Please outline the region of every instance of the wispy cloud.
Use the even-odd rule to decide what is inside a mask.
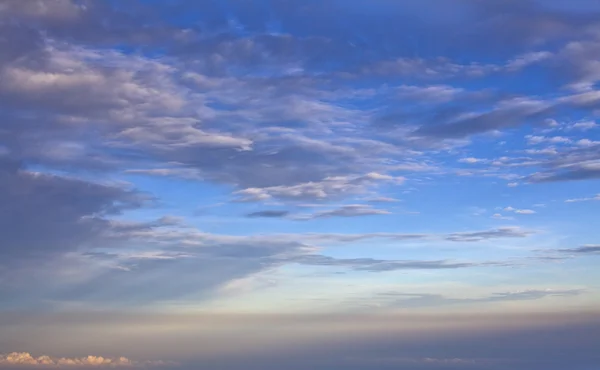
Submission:
[[[502,209],[504,210],[504,211],[522,215],[528,215],[537,213],[536,211],[529,209],[519,209],[509,206]]]
[[[375,208],[369,205],[357,204],[353,204],[349,205],[345,205],[338,208],[317,212],[313,214],[302,214],[294,215],[291,219],[300,220],[310,220],[327,218],[338,217],[354,217],[378,215],[388,215],[393,213],[387,210]]]
[[[591,197],[577,198],[573,198],[565,200],[566,203],[575,203],[579,202],[596,201],[600,201],[600,194],[598,194],[596,195]]]
[[[446,236],[447,240],[458,242],[477,242],[497,238],[521,238],[526,237],[533,234],[534,232],[525,230],[515,227],[504,227],[502,228],[494,229],[485,231],[471,232],[467,232],[453,233]]]
[[[595,245],[592,244],[588,245],[584,245],[580,247],[571,249],[562,249],[558,250],[559,252],[571,254],[573,255],[600,254],[600,245]]]

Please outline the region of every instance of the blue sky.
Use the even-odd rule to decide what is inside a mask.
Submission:
[[[503,327],[506,314],[519,323],[510,334],[517,337],[544,324],[562,323],[574,332],[596,320],[600,300],[599,243],[600,171],[600,7],[594,1],[360,0],[334,1],[261,0],[141,1],[0,1],[0,296],[0,326],[11,330],[0,336],[0,354],[0,365],[80,366],[101,365],[175,366],[172,362],[156,362],[152,355],[194,367],[199,361],[189,341],[204,330],[224,330],[221,338],[201,353],[226,370],[238,367],[222,358],[255,351],[252,343],[222,344],[263,323],[290,331],[282,349],[313,352],[306,344],[318,338],[333,346],[336,330],[383,334],[379,318],[412,317],[417,323],[429,314],[438,333],[455,333],[451,315],[491,315],[484,325],[472,317],[468,335]],[[532,354],[486,355],[485,347],[445,354],[437,341],[422,345],[432,353],[396,355],[367,352],[380,338],[360,345],[368,358],[348,364],[333,357],[311,367],[369,367],[384,368],[396,363],[411,369],[464,368],[550,368]],[[593,340],[581,335],[579,360],[556,357],[553,364],[585,370],[600,360],[585,349]],[[157,341],[144,350],[105,341],[130,326],[133,338],[148,332]],[[56,335],[81,333],[57,342],[49,341],[44,320],[54,315]],[[105,322],[105,328],[88,334],[76,317]],[[280,367],[277,349],[261,360]],[[194,318],[190,328],[180,329],[178,315]],[[266,333],[258,342],[277,347],[277,339]],[[412,331],[409,324],[393,328],[400,337]],[[114,357],[81,359],[85,354],[103,352]],[[149,358],[133,363],[112,358],[121,356]],[[126,322],[129,314],[141,315],[139,326]],[[355,327],[353,314],[365,318],[365,326]],[[293,325],[305,320],[311,328],[305,332]],[[163,322],[168,333],[157,331],[152,322]],[[341,321],[321,325],[322,316]],[[29,315],[12,320],[17,311]]]

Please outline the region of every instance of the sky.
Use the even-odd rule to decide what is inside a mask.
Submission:
[[[592,0],[172,0],[0,0],[0,369],[38,368],[275,369],[437,369],[600,370],[600,269],[600,120],[600,3]]]

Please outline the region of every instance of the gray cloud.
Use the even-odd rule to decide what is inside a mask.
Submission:
[[[44,256],[73,250],[98,236],[104,228],[103,216],[118,214],[124,210],[139,208],[151,199],[146,196],[133,190],[122,187],[98,184],[72,178],[29,172],[16,163],[1,159],[0,164],[0,201],[2,205],[0,212],[1,237],[0,248],[6,258]]]
[[[119,168],[139,174],[174,176],[233,184],[240,191],[269,188],[286,196],[285,186],[293,192],[308,183],[322,183],[334,177],[356,177],[368,172],[389,173],[393,166],[382,164],[382,157],[405,157],[412,154],[405,148],[389,144],[392,137],[366,140],[359,127],[373,118],[374,111],[358,111],[338,102],[340,98],[361,100],[379,93],[372,89],[350,89],[337,79],[309,73],[307,68],[316,66],[315,54],[335,49],[339,59],[356,51],[334,29],[314,28],[314,33],[302,40],[282,33],[267,34],[246,23],[245,37],[240,37],[222,17],[202,21],[203,32],[193,27],[179,29],[160,20],[159,14],[180,14],[180,6],[148,7],[140,3],[117,8],[92,2],[80,4],[63,1],[52,10],[33,2],[28,5],[10,1],[3,9],[3,16],[21,19],[23,26],[5,25],[6,32],[25,38],[18,43],[8,36],[1,69],[4,82],[0,99],[6,108],[5,121],[17,122],[1,133],[13,158],[61,167],[108,169]],[[437,120],[414,129],[410,140],[405,138],[403,145],[461,139],[471,135],[534,121],[550,109],[547,101],[512,97],[502,99],[496,106],[475,116]],[[504,16],[515,21],[533,39],[559,36],[561,32],[548,32],[547,22],[579,36],[592,22],[591,18],[556,13],[539,4],[502,7]],[[443,60],[432,62],[452,74],[484,75],[497,69],[513,71],[554,58],[547,51],[526,52],[515,47],[506,57],[507,62],[491,67],[484,64],[463,65]],[[116,41],[132,45],[172,44],[167,53],[171,58],[146,58],[102,49],[105,44]],[[406,97],[444,102],[462,93],[459,89],[441,85],[425,87],[406,85],[399,90]],[[481,34],[469,35],[453,32],[454,37],[467,37],[471,43],[484,34],[493,38],[498,30],[493,6],[465,2],[461,5],[490,21],[482,21]],[[215,66],[200,66],[208,60],[250,71],[262,65],[274,66],[271,79],[260,73],[225,74],[227,67],[218,73]],[[562,52],[575,58],[591,59],[590,55],[578,53],[575,44]],[[510,41],[497,39],[497,45],[522,45],[521,37],[511,37]],[[216,14],[223,11],[203,3],[203,13]],[[295,18],[299,13],[280,8],[281,17]],[[417,58],[418,64],[435,71],[427,58]],[[33,118],[27,119],[14,108],[26,109]],[[395,5],[389,12],[403,14],[407,11]],[[594,178],[593,173],[571,175],[580,178]],[[132,12],[141,15],[142,23],[131,18]],[[331,10],[329,6],[315,6],[315,11]],[[193,55],[197,63],[188,63],[188,55]],[[347,122],[355,123],[352,130],[347,129]],[[190,1],[187,9],[198,9]],[[71,130],[73,124],[79,125],[80,130]],[[410,61],[404,55],[397,60]],[[411,27],[421,27],[409,21]],[[258,197],[274,196],[267,193]]]
[[[484,231],[476,232],[469,232],[453,233],[446,236],[446,240],[457,242],[475,242],[482,241],[490,239],[499,238],[523,238],[528,236],[532,234],[533,232],[517,228],[509,227],[501,228]]]
[[[336,178],[347,177],[352,182],[364,173],[386,173],[388,166],[381,165],[378,156],[385,154],[400,154],[403,150],[381,141],[362,138],[360,134],[340,135],[335,128],[336,123],[367,121],[368,114],[340,106],[334,101],[340,97],[309,81],[307,85],[289,86],[289,81],[259,77],[214,77],[193,73],[194,79],[182,78],[181,72],[186,66],[170,60],[160,60],[128,55],[123,53],[70,45],[41,38],[40,53],[10,60],[0,67],[0,72],[5,82],[0,90],[0,106],[5,106],[3,122],[12,122],[0,134],[11,157],[41,164],[70,169],[121,169],[138,174],[174,176],[233,184],[243,190],[255,188],[301,187],[310,182],[329,182]],[[205,91],[203,85],[209,84],[211,88]],[[20,114],[23,109],[29,111],[27,115]]]
[[[558,14],[537,3],[463,2],[452,6],[474,10],[477,25],[448,12],[450,6],[385,5],[391,17],[365,17],[355,2],[341,7],[330,1],[300,5],[273,1],[269,12],[247,12],[243,2],[235,0],[225,6],[187,1],[153,7],[141,2],[114,3],[56,0],[49,6],[43,1],[1,1],[0,6],[0,198],[0,249],[3,253],[2,275],[29,258],[44,277],[74,268],[80,281],[42,293],[52,297],[150,301],[199,294],[204,298],[228,281],[265,271],[295,259],[375,271],[415,268],[470,268],[470,263],[438,261],[329,260],[316,254],[315,244],[338,244],[377,239],[395,242],[427,240],[475,242],[507,237],[527,237],[531,232],[519,229],[502,229],[440,235],[399,233],[279,235],[240,237],[202,233],[170,217],[148,222],[115,221],[111,216],[146,205],[149,197],[126,187],[96,183],[52,174],[61,171],[82,176],[123,173],[140,176],[169,176],[231,185],[238,202],[329,200],[367,196],[382,187],[400,185],[405,179],[396,173],[442,173],[434,159],[440,149],[466,145],[471,135],[533,123],[562,105],[584,110],[597,107],[597,92],[588,90],[597,79],[597,41],[572,42],[555,52],[546,52],[547,41],[567,37],[577,40],[597,23],[593,15]],[[457,78],[482,78],[497,73],[509,75],[534,65],[544,68],[559,62],[574,72],[561,74],[561,82],[577,92],[554,101],[485,91],[472,94],[453,86]],[[534,162],[546,166],[530,182],[597,178],[598,150],[592,143],[547,162]],[[406,85],[399,88],[353,88],[352,78],[368,72],[375,79],[391,74],[406,75]],[[308,215],[308,219],[385,214],[389,211],[362,205],[349,205]],[[396,106],[399,100],[415,103],[428,112],[416,117],[388,117],[388,107],[372,108],[374,97]],[[410,35],[431,40],[431,55],[451,55],[448,59],[432,59],[427,52],[414,56],[414,42],[395,35]],[[504,60],[498,64],[457,62],[464,49],[481,50],[481,60]],[[377,117],[398,121],[392,134],[372,129]],[[445,78],[448,85],[417,86],[412,78]],[[292,218],[284,211],[260,211],[247,216]],[[201,9],[193,25],[169,21]],[[269,13],[289,29],[266,30]],[[190,275],[189,281],[173,282],[169,277],[179,270]],[[307,26],[298,21],[305,18],[317,20]],[[49,173],[35,173],[30,168],[42,168]],[[389,29],[381,35],[375,29]]]
[[[369,202],[378,203],[391,203],[400,202],[400,200],[395,198],[389,197],[377,197],[373,198],[365,199]]]
[[[351,205],[345,205],[334,209],[322,211],[311,214],[305,215],[301,214],[291,217],[296,220],[310,220],[327,218],[338,217],[356,217],[374,215],[388,215],[392,212],[382,209],[373,208],[371,205],[355,204]]]
[[[572,181],[591,180],[600,178],[600,162],[596,161],[589,162],[575,165],[570,165],[563,169],[557,169],[556,171],[546,172],[538,172],[528,177],[528,180],[533,183],[545,183],[549,182]]]
[[[565,253],[567,253],[575,255],[582,255],[589,254],[591,255],[596,254],[600,254],[600,245],[585,245],[580,247],[571,249],[561,249],[558,251]]]
[[[450,242],[476,242],[504,238],[525,238],[535,233],[535,231],[513,227],[509,227],[479,231],[444,234],[371,233],[344,234],[340,233],[265,234],[240,236],[208,233],[202,232],[194,228],[168,227],[159,221],[145,223],[109,223],[112,227],[104,235],[116,240],[133,240],[141,243],[166,247],[173,246],[179,248],[198,248],[196,252],[209,253],[217,253],[222,256],[228,250],[227,246],[232,248],[239,246],[238,257],[253,256],[256,250],[263,251],[258,254],[268,256],[280,253],[297,252],[309,253],[315,251],[314,245],[328,245],[332,243],[348,243],[376,239],[392,241],[405,241],[436,240]],[[147,225],[154,225],[151,229]]]
[[[259,211],[250,213],[246,215],[247,217],[254,218],[283,218],[289,215],[289,211],[271,210],[267,210],[263,211]]]
[[[377,272],[383,272],[401,270],[426,270],[453,269],[475,267],[483,266],[506,265],[506,264],[483,262],[481,263],[473,262],[433,261],[407,261],[381,260],[369,258],[358,258],[342,259],[319,255],[307,255],[294,258],[290,261],[305,265],[324,266],[345,267],[360,271]]]
[[[483,113],[470,114],[465,118],[459,118],[446,124],[428,125],[420,127],[414,134],[418,136],[426,136],[456,138],[460,138],[487,132],[521,125],[533,119],[542,118],[547,114],[554,104],[547,102],[524,98],[517,98],[501,102],[490,111]]]
[[[23,304],[34,305],[49,305],[42,302],[76,302],[80,304],[93,304],[111,308],[168,300],[193,301],[212,299],[229,282],[259,273],[267,273],[278,267],[293,263],[312,266],[329,266],[368,272],[379,272],[403,270],[431,270],[488,267],[508,267],[516,265],[510,261],[390,260],[367,258],[334,258],[317,253],[323,247],[369,240],[409,241],[432,240],[461,241],[466,237],[456,238],[445,235],[374,233],[370,234],[281,234],[240,236],[204,233],[187,225],[177,218],[165,217],[154,221],[138,222],[98,220],[96,233],[87,237],[77,253],[29,265],[29,269],[13,278],[15,282],[26,282],[35,287],[43,278],[45,290],[34,289],[23,291],[3,287],[5,296],[10,298],[4,305],[11,302],[9,307],[18,308]],[[530,233],[513,229],[510,233],[491,230],[476,233],[465,240],[476,241],[517,235],[524,237]],[[184,280],[172,281],[173,275],[186,276]],[[33,276],[29,272],[33,267],[36,272]],[[69,271],[68,275],[62,276],[61,271]]]

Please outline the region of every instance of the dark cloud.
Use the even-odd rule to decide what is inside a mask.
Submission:
[[[0,23],[0,33],[3,37],[0,40],[0,65],[4,65],[15,61],[24,57],[40,57],[44,43],[43,37],[39,31],[25,26]]]
[[[1,159],[0,164],[0,225],[0,248],[5,258],[26,257],[37,257],[52,256],[57,253],[74,250],[102,232],[104,223],[100,217],[118,214],[127,209],[140,208],[149,198],[135,191],[121,187],[98,184],[76,179],[27,171],[17,163]]]

